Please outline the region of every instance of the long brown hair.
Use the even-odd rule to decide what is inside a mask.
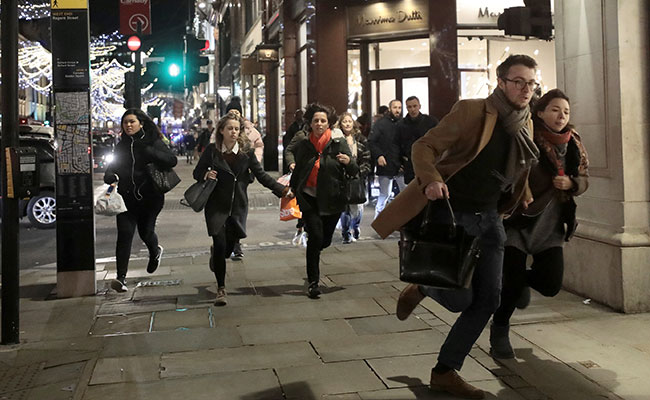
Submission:
[[[350,134],[354,135],[361,134],[361,128],[359,123],[358,123],[350,112],[344,112],[339,116],[337,121],[334,127],[337,128],[341,129],[341,131],[345,134],[341,126],[341,122],[345,117],[349,117],[352,119],[353,123],[352,128],[352,133]]]
[[[245,131],[244,126],[244,122],[243,118],[239,117],[234,113],[228,113],[220,119],[217,124],[215,131],[212,135],[210,142],[215,144],[217,151],[221,152],[223,141],[223,134],[222,132],[226,125],[228,121],[233,120],[238,122],[240,127],[240,132],[237,141],[241,150],[245,152],[249,151],[251,147],[250,141]]]

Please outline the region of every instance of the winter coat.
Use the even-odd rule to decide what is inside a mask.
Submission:
[[[400,147],[400,155],[404,168],[404,173],[405,183],[408,183],[415,178],[411,158],[411,148],[414,142],[425,134],[430,129],[434,127],[438,124],[438,120],[434,117],[420,113],[416,118],[412,118],[409,113],[408,115],[397,123],[398,139]]]
[[[168,169],[174,167],[177,163],[177,158],[159,136],[157,132],[147,132],[141,130],[132,136],[122,133],[120,142],[114,148],[114,159],[105,172],[103,181],[109,185],[118,181],[118,192],[124,197],[127,204],[132,200],[140,201],[144,198],[156,196],[163,196],[155,188],[145,166],[150,163],[154,163],[159,169]]]
[[[253,149],[240,149],[237,155],[237,159],[232,168],[225,160],[221,152],[216,150],[215,144],[210,144],[202,154],[193,173],[194,179],[203,183],[205,175],[209,168],[217,172],[217,184],[209,198],[204,211],[209,236],[216,236],[229,218],[233,228],[231,232],[235,238],[246,238],[246,223],[248,211],[248,201],[247,188],[251,181],[250,176],[251,172],[262,185],[270,189],[276,196],[281,197],[284,187],[265,172],[255,156]]]
[[[359,175],[365,179],[371,171],[371,155],[367,139],[360,133],[354,133],[354,138],[357,144],[357,154],[353,156],[359,168]]]
[[[318,209],[320,215],[340,214],[346,207],[346,202],[342,197],[342,186],[344,182],[344,172],[353,177],[359,173],[359,168],[355,160],[351,157],[351,153],[345,138],[340,130],[333,128],[331,138],[320,155],[320,166],[317,177],[317,184],[316,188]],[[296,165],[292,174],[290,184],[293,192],[296,196],[301,210],[305,211],[311,208],[305,197],[304,191],[308,178],[319,155],[310,140],[308,135],[297,141],[293,151]],[[346,165],[339,162],[335,156],[340,153],[350,156],[350,162]]]
[[[432,182],[445,182],[474,159],[490,141],[498,118],[498,111],[484,98],[458,101],[452,109],[440,122],[436,127],[430,130],[412,146],[412,158],[416,177],[393,199],[373,222],[372,226],[379,235],[384,238],[400,228],[422,211],[429,201],[424,193],[425,188]],[[498,210],[502,214],[511,212],[524,200],[531,200],[532,196],[527,182],[529,170],[515,183],[513,192],[504,194],[499,201]],[[529,129],[532,137],[533,125],[529,120]]]
[[[376,175],[381,176],[388,176],[392,177],[399,174],[402,164],[400,156],[400,146],[398,141],[397,124],[399,119],[389,113],[381,118],[373,124],[369,138],[369,145],[372,155],[372,159],[376,166]],[[384,156],[386,160],[386,165],[382,167],[378,165],[377,161],[380,156]]]
[[[261,134],[255,127],[252,122],[248,121],[249,120],[244,120],[244,130],[246,134],[249,139],[254,150],[255,155],[259,162],[263,161],[262,160],[264,149],[264,145]]]

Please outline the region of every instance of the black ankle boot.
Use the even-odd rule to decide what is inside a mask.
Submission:
[[[490,355],[495,358],[500,359],[510,359],[515,358],[514,352],[509,340],[509,325],[502,326],[492,323],[490,326]]]

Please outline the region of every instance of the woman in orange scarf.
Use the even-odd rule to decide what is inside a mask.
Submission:
[[[330,245],[338,219],[347,202],[343,197],[343,192],[346,176],[355,176],[359,171],[357,164],[351,157],[351,153],[345,138],[340,130],[332,128],[336,121],[336,114],[332,107],[315,103],[307,106],[304,116],[309,134],[294,147],[295,165],[291,179],[291,187],[299,203],[308,237],[306,255],[306,264],[308,283],[308,297],[317,299],[320,295],[319,280],[320,276],[319,263],[321,251]]]

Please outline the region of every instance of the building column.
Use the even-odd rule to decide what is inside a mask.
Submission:
[[[347,47],[347,35],[345,2],[338,0],[317,0],[315,18],[315,46],[316,50],[314,75],[310,78],[314,80],[314,86],[309,88],[317,93],[313,96],[311,92],[308,97],[323,104],[334,106],[338,114],[347,111],[348,106]]]
[[[558,87],[564,90],[571,100],[572,113],[571,120],[581,135],[590,159],[590,189],[577,199],[579,226],[576,236],[566,247],[564,284],[567,289],[624,312],[650,312],[650,159],[648,80],[649,71],[647,54],[649,50],[648,12],[650,7],[645,0],[605,0],[585,2],[564,0],[555,0],[555,22]]]
[[[282,47],[284,63],[284,95],[285,99],[284,124],[281,128],[284,132],[293,121],[293,115],[295,111],[301,107],[299,96],[299,92],[300,86],[298,70],[298,24],[291,16],[292,3],[287,1],[283,3],[283,15],[282,19],[284,27],[282,41]]]
[[[429,113],[439,119],[445,116],[459,99],[460,95],[459,84],[460,78],[458,70],[458,45],[456,15],[456,0],[429,0],[429,10],[430,20],[429,24],[430,54],[429,83],[429,110],[422,110],[426,113]]]

